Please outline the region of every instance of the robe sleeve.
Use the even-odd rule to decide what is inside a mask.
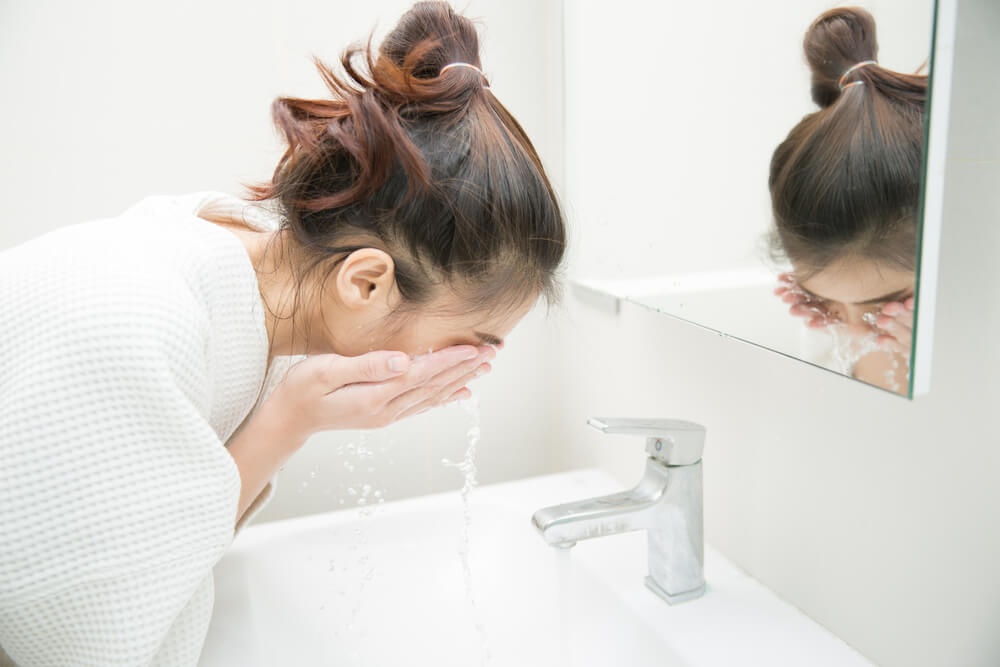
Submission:
[[[252,419],[260,405],[264,402],[293,366],[308,358],[304,353],[297,355],[280,355],[275,357],[267,371],[261,394],[246,420],[247,422]],[[261,511],[274,495],[278,476],[277,472],[267,483],[236,524],[235,530],[237,534]]]
[[[208,421],[211,399],[208,363],[203,354],[206,326],[183,284],[131,285],[91,306],[115,305],[106,314],[80,319],[65,309],[50,324],[59,330],[47,332],[41,327],[24,341],[38,350],[2,367],[0,435],[0,645],[19,667],[58,665],[195,665],[209,624],[214,596],[212,569],[232,541],[240,491],[239,469]]]

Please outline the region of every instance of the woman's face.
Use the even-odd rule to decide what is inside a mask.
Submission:
[[[535,304],[539,295],[532,295],[516,304],[500,303],[492,309],[472,308],[453,290],[444,289],[417,308],[407,308],[396,284],[393,259],[379,249],[365,248],[349,254],[318,290],[309,290],[307,315],[303,320],[309,332],[306,354],[334,353],[346,356],[356,356],[377,350],[402,351],[415,356],[459,344],[503,346],[504,338]],[[501,292],[496,299],[511,298]]]
[[[795,278],[799,286],[825,308],[832,317],[845,325],[850,333],[858,335],[871,334],[874,330],[873,322],[882,306],[891,301],[902,302],[915,294],[915,272],[882,266],[865,259],[840,259],[816,274],[804,279]]]
[[[325,321],[325,328],[315,340],[325,341],[320,347],[312,349],[311,353],[332,352],[346,356],[355,356],[376,350],[398,350],[415,356],[457,345],[492,345],[498,349],[502,348],[506,337],[535,304],[538,296],[533,296],[512,307],[504,306],[486,313],[468,308],[458,297],[450,293],[440,295],[417,309],[406,309],[401,312],[394,312],[401,302],[395,287],[386,287],[394,294],[388,301],[368,297],[360,307],[344,308],[342,300],[333,303],[320,319]]]
[[[455,314],[454,304],[448,299],[440,299],[448,302],[433,304],[421,311],[400,315],[396,324],[375,322],[364,328],[366,332],[350,343],[350,352],[340,352],[349,356],[379,349],[399,350],[415,356],[455,345],[491,345],[502,349],[506,337],[534,305],[535,299],[528,300],[513,309],[506,309],[504,313],[491,315],[473,312]]]

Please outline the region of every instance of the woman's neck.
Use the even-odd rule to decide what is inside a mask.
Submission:
[[[268,367],[275,356],[281,356],[305,353],[306,328],[311,318],[303,318],[301,313],[295,320],[295,331],[290,314],[294,306],[295,282],[288,263],[280,261],[283,252],[281,231],[261,232],[239,227],[225,226],[239,238],[245,248],[257,275],[258,289],[264,305],[266,330],[269,344]]]

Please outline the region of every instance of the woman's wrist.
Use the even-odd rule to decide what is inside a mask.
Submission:
[[[273,404],[265,402],[247,423],[227,445],[227,449],[237,465],[241,483],[241,489],[236,521],[240,519],[271,478],[276,475],[282,464],[304,444],[308,434],[289,428],[287,422]]]
[[[264,401],[254,416],[254,421],[258,421],[257,428],[262,436],[270,440],[277,451],[289,456],[299,449],[312,434],[300,426],[301,422],[285,411],[274,400]]]

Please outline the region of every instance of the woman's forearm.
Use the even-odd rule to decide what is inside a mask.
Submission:
[[[905,356],[886,350],[877,350],[861,357],[854,366],[853,378],[897,393],[906,394],[909,390],[909,361]]]
[[[241,480],[241,489],[238,508],[235,521],[238,522],[246,510],[286,460],[305,443],[306,436],[292,431],[271,411],[265,410],[266,405],[228,442],[227,449],[237,465]]]

